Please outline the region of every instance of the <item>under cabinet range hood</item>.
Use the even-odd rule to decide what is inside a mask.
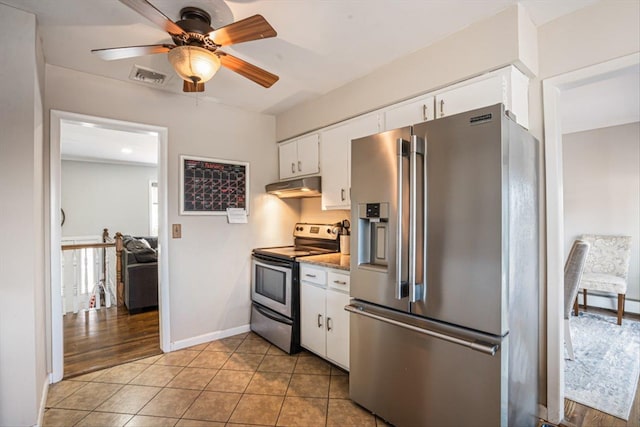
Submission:
[[[313,177],[298,178],[285,181],[281,181],[266,185],[266,193],[273,194],[281,198],[298,198],[317,197],[321,196],[321,178],[318,176],[311,176]]]

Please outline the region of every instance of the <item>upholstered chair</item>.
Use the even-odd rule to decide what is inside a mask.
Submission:
[[[575,240],[570,251],[565,264],[564,275],[564,337],[565,345],[569,359],[573,360],[574,356],[569,323],[571,315],[571,308],[577,298],[578,288],[583,272],[589,249],[589,244],[581,240]]]
[[[583,235],[579,238],[589,243],[590,247],[579,289],[583,290],[583,299],[585,312],[587,308],[587,291],[590,290],[617,294],[617,324],[621,326],[624,309],[624,304],[627,287],[627,280],[631,251],[631,236]],[[574,307],[577,314],[577,300]]]

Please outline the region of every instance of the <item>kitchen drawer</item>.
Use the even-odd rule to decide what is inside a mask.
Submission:
[[[307,265],[301,264],[300,275],[300,280],[306,282],[314,283],[319,285],[326,286],[327,282],[327,273],[325,269],[319,268],[315,268]]]
[[[350,290],[350,275],[348,274],[341,273],[334,271],[329,271],[327,280],[329,288],[342,291],[348,294]]]

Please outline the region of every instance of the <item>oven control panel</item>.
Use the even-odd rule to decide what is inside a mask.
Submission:
[[[301,223],[297,223],[294,228],[294,237],[313,238],[332,240],[337,240],[341,226],[334,224],[319,224]]]

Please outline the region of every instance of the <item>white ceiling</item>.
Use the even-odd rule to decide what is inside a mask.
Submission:
[[[61,142],[61,159],[66,160],[135,164],[147,166],[156,166],[158,155],[158,135],[153,132],[136,132],[111,129],[98,126],[90,123],[63,121],[60,128]]]
[[[319,96],[369,73],[383,65],[426,46],[473,23],[495,14],[516,2],[523,5],[537,26],[595,2],[595,0],[273,0],[150,0],[154,5],[175,22],[179,17],[179,10],[186,6],[197,6],[212,14],[212,26],[216,28],[255,14],[262,14],[278,33],[278,37],[235,45],[224,50],[280,76],[280,80],[271,89],[266,89],[224,68],[207,84],[204,96],[221,103],[253,111],[277,114],[299,103]],[[121,80],[127,80],[135,64],[172,76],[166,86],[160,89],[181,93],[182,81],[174,73],[164,53],[115,61],[103,61],[90,53],[91,49],[172,42],[168,34],[117,0],[0,0],[0,2],[35,14],[40,28],[46,63]]]
[[[482,20],[516,3],[525,7],[534,24],[540,25],[596,2],[596,0],[257,0],[150,0],[154,5],[175,22],[179,19],[179,10],[186,6],[201,7],[212,15],[212,27],[217,28],[255,14],[262,14],[278,33],[278,37],[235,45],[224,50],[280,76],[280,80],[271,89],[266,89],[226,69],[222,69],[206,86],[206,92],[200,95],[216,102],[253,111],[276,114],[303,102],[317,97],[369,73],[383,65],[424,47],[475,22]],[[173,71],[164,53],[116,61],[103,61],[90,53],[90,49],[171,42],[169,35],[117,0],[0,0],[0,2],[36,14],[43,43],[45,60],[49,64],[143,85],[129,79],[132,68],[137,65],[167,74],[170,78],[166,85],[158,89],[182,94],[182,81]],[[563,93],[564,116],[563,121],[565,133],[638,120],[638,68],[631,72]],[[63,158],[99,161],[131,162],[141,164],[155,164],[157,156],[155,136],[111,130],[78,123],[68,123],[63,130]],[[131,153],[122,152],[122,148],[131,148]]]

